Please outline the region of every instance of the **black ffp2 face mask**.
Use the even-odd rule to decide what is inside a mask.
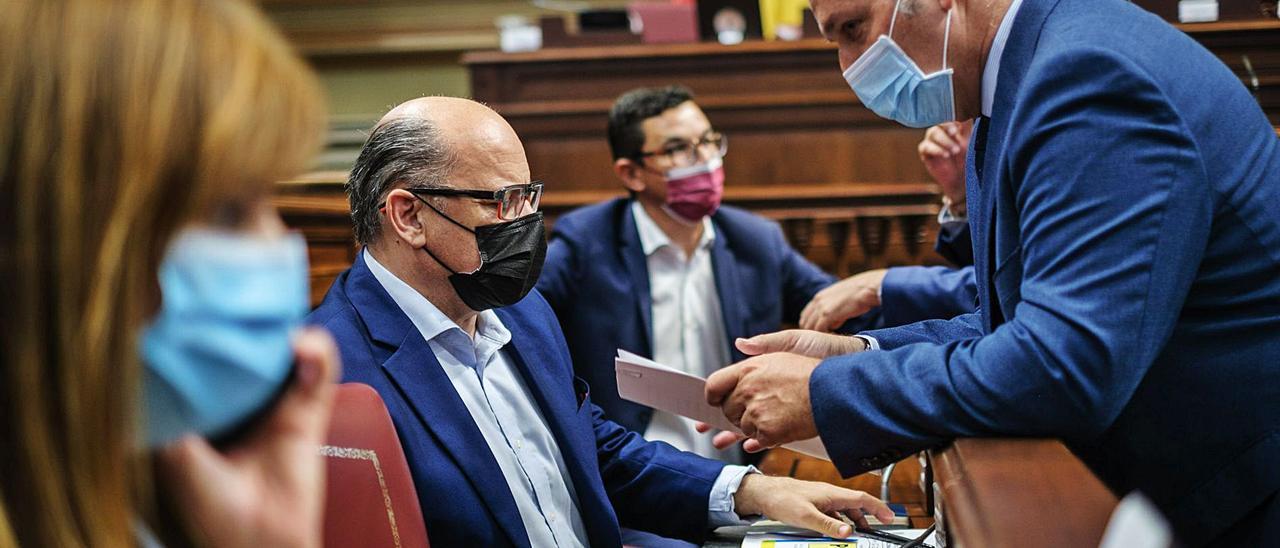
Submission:
[[[459,273],[441,261],[427,247],[423,250],[451,273],[449,280],[459,297],[469,308],[478,311],[507,306],[517,303],[529,293],[536,283],[543,265],[547,248],[543,212],[536,212],[512,221],[480,226],[472,229],[447,216],[428,203],[428,207],[447,220],[475,235],[482,265],[472,273]]]

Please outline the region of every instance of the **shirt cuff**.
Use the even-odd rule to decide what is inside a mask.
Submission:
[[[866,342],[867,346],[867,350],[881,350],[880,345],[877,339],[873,337],[863,334],[855,335],[858,338],[862,339]]]
[[[746,525],[750,522],[739,517],[735,511],[734,495],[737,491],[744,477],[749,473],[761,473],[753,466],[726,465],[722,470],[713,485],[709,498],[709,504],[708,523],[711,528],[732,525]]]
[[[950,200],[944,198],[942,207],[939,212],[937,219],[940,224],[944,225],[952,223],[967,223],[967,215],[956,215],[952,210]]]

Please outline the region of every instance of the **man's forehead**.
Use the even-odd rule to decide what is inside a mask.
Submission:
[[[454,160],[448,178],[450,186],[471,189],[496,189],[515,184],[529,183],[529,170],[523,150],[519,148],[487,147],[479,147],[468,149],[464,145],[462,149],[454,151]]]
[[[690,100],[663,112],[658,116],[652,117],[643,121],[641,125],[647,140],[666,140],[670,138],[681,138],[696,137],[710,128],[709,120],[697,105]]]
[[[868,13],[873,5],[878,0],[811,0],[811,8],[822,35],[828,39],[832,39],[832,34],[843,21]]]

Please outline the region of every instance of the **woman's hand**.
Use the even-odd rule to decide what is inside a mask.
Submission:
[[[179,504],[189,530],[200,544],[222,547],[247,547],[274,546],[317,547],[322,544],[325,468],[319,449],[328,429],[340,367],[338,351],[329,333],[317,328],[308,328],[295,337],[296,377],[274,409],[245,439],[220,452],[202,438],[192,434],[159,451],[157,462],[167,489]]]

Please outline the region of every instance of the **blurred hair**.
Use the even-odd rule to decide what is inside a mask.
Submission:
[[[682,86],[674,85],[660,88],[640,88],[626,92],[617,99],[609,111],[607,131],[609,143],[614,160],[625,158],[639,160],[645,138],[642,125],[645,120],[658,116],[668,110],[693,99],[693,93]]]
[[[138,331],[155,312],[160,299],[156,271],[169,241],[183,225],[215,216],[237,214],[237,207],[268,196],[275,181],[300,172],[321,144],[325,114],[316,79],[252,5],[241,1],[163,0],[16,0],[6,3],[0,22],[0,219],[0,441],[0,546],[110,546],[135,544],[133,524],[148,513],[149,470],[140,451],[140,370],[137,346]]]

